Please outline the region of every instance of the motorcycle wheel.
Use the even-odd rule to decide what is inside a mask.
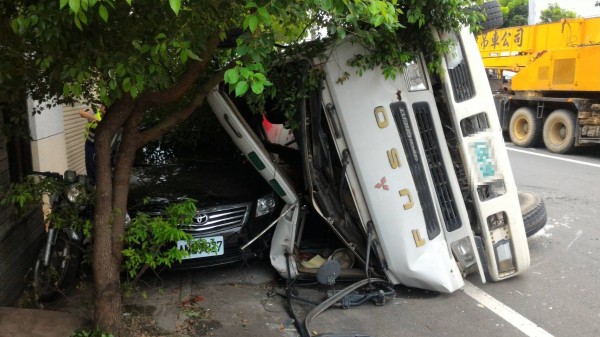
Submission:
[[[59,232],[55,243],[51,248],[49,263],[45,267],[43,260],[45,246],[41,249],[34,268],[34,279],[33,286],[37,300],[48,300],[52,298],[56,295],[63,292],[64,288],[75,280],[79,258],[78,250],[74,241],[61,231]]]

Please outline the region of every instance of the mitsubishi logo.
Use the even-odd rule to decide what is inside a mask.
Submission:
[[[197,213],[193,218],[193,220],[194,224],[198,224],[200,225],[204,224],[209,221],[208,220],[209,218],[207,214],[203,213]]]

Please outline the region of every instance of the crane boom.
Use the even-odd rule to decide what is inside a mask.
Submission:
[[[600,73],[600,18],[576,19],[564,19],[558,22],[528,26],[521,26],[495,30],[483,33],[476,38],[485,67],[489,69],[508,70],[519,72],[512,78],[512,89],[516,91],[524,90],[547,91],[577,91],[600,92],[600,76],[592,76]]]

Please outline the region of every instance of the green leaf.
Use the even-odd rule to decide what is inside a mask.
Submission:
[[[88,21],[87,22],[87,17],[84,11],[79,11],[77,15],[80,20],[83,24],[87,25]]]
[[[101,4],[99,8],[99,14],[102,19],[104,22],[108,22],[108,12],[106,7],[105,6]]]
[[[69,96],[69,95],[71,91],[69,84],[64,84],[63,87],[63,95],[65,96]]]
[[[188,57],[188,55],[187,50],[183,49],[185,50],[181,50],[180,55],[180,59],[182,63],[185,63],[187,61]]]
[[[75,97],[79,97],[80,96],[82,92],[82,88],[80,84],[79,83],[75,83],[72,88],[72,92]]]
[[[135,86],[131,86],[130,93],[132,97],[133,98],[135,99],[137,97],[138,93],[138,88]]]
[[[247,9],[252,8],[256,8],[257,6],[257,4],[256,3],[251,1],[252,2],[248,2],[245,7]]]
[[[265,25],[270,26],[272,22],[271,17],[269,13],[266,9],[265,7],[259,7],[258,9],[258,13],[260,16],[262,20],[262,21]]]
[[[239,81],[236,86],[235,89],[235,93],[237,98],[238,97],[244,95],[248,90],[248,82],[246,81]]]
[[[251,73],[251,72],[248,68],[244,67],[240,68],[239,69],[239,70],[241,74],[244,79],[248,79],[250,77]]]
[[[80,9],[80,1],[82,0],[68,0],[69,6],[70,8],[74,13],[78,13]]]
[[[197,61],[201,61],[201,58],[196,54],[190,50],[188,48],[187,53],[188,57]]]
[[[169,0],[169,3],[171,8],[177,16],[180,9],[181,4],[181,0]]]
[[[384,17],[380,15],[379,15],[375,18],[374,25],[376,27],[380,26],[383,22],[384,21]]]
[[[224,75],[224,79],[225,83],[232,84],[234,84],[238,82],[239,78],[239,74],[237,69],[235,67],[234,69],[230,69],[226,71]]]
[[[122,87],[125,92],[129,92],[131,88],[131,80],[130,78],[126,78],[123,80]]]
[[[74,16],[74,22],[76,26],[77,26],[79,30],[83,31],[83,29],[80,21],[78,17],[76,16]]]
[[[17,20],[15,19],[14,18],[11,22],[11,26],[14,32],[17,33],[18,31],[19,25]]]
[[[248,17],[248,26],[251,32],[254,33],[258,25],[258,18],[254,15],[252,15]]]
[[[65,7],[69,2],[69,0],[60,0],[59,9],[61,9]]]
[[[264,89],[264,87],[263,82],[258,81],[254,81],[251,86],[253,93],[258,94],[262,93]]]
[[[132,0],[125,0],[128,4],[130,7],[132,4]]]

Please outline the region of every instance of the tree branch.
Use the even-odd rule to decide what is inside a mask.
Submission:
[[[200,55],[201,61],[194,61],[190,67],[177,83],[167,89],[158,91],[145,93],[140,96],[139,101],[139,110],[145,111],[147,109],[155,106],[168,104],[176,101],[182,97],[196,82],[201,75],[205,73],[208,66],[212,60],[212,58],[221,40],[218,31],[207,42],[205,51]]]
[[[149,142],[160,138],[163,134],[184,121],[198,108],[202,105],[207,94],[222,81],[225,71],[230,67],[226,67],[214,73],[204,82],[190,103],[180,111],[170,116],[154,127],[140,133],[138,139],[138,147]]]

